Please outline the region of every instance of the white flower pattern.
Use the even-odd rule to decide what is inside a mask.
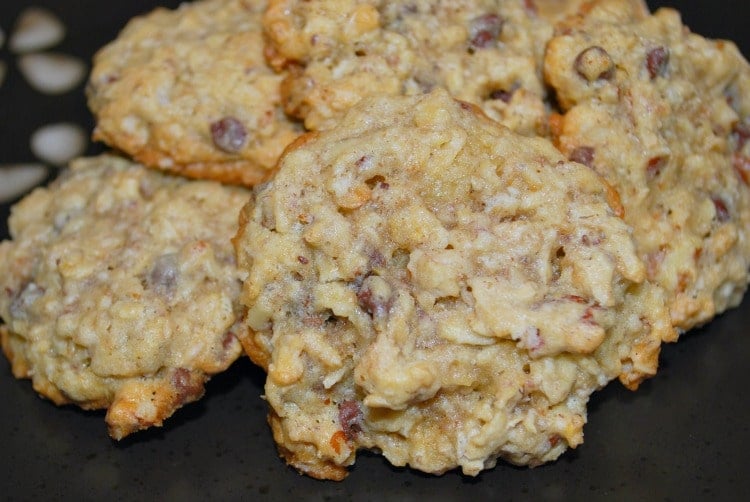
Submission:
[[[66,38],[65,24],[51,11],[45,8],[30,6],[20,12],[11,29],[6,32],[6,27],[0,27],[0,50],[5,46],[16,61],[15,69],[9,61],[0,60],[0,88],[16,69],[23,76],[24,84],[45,95],[63,96],[79,90],[88,72],[87,65],[77,57],[50,50]],[[37,159],[23,159],[22,163],[0,164],[0,203],[6,203],[17,199],[30,189],[46,180],[50,174],[50,168],[62,166],[85,151],[88,141],[82,126],[73,123],[64,122],[53,124],[41,123],[29,139],[31,152]]]

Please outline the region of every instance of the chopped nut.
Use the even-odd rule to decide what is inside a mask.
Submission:
[[[648,180],[652,180],[658,176],[663,168],[667,163],[667,157],[661,156],[656,157],[652,158],[648,161],[646,169],[647,177]]]
[[[649,74],[652,80],[659,76],[664,76],[669,62],[669,51],[664,47],[661,46],[649,51],[646,58],[646,63]]]
[[[713,197],[712,200],[714,204],[716,215],[717,220],[722,223],[728,221],[730,218],[730,213],[726,205],[723,200],[717,197]]]
[[[614,63],[607,51],[599,46],[592,46],[582,51],[576,58],[574,63],[574,67],[577,73],[588,81],[591,82],[604,79],[610,79],[614,73]]]
[[[582,146],[574,149],[569,155],[569,160],[583,164],[589,167],[593,167],[594,155],[594,148],[586,146]]]
[[[496,14],[490,13],[475,18],[471,21],[470,32],[471,40],[469,45],[473,48],[487,48],[499,37],[505,20]]]
[[[339,403],[339,413],[338,411],[339,422],[346,437],[349,440],[353,439],[359,432],[361,432],[362,412],[357,402],[353,400],[347,400]]]

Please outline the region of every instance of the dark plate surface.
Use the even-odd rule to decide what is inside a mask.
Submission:
[[[332,500],[366,499],[429,500],[479,499],[520,500],[684,500],[688,498],[723,500],[743,499],[750,491],[746,452],[750,444],[750,394],[746,372],[750,356],[750,297],[741,306],[662,350],[660,373],[634,394],[614,383],[592,397],[584,444],[550,465],[529,470],[503,464],[472,479],[452,472],[439,478],[392,467],[378,456],[362,454],[344,483],[322,482],[299,476],[278,458],[265,419],[265,403],[260,399],[264,375],[245,359],[210,382],[206,398],[179,411],[162,429],[145,431],[117,444],[107,437],[102,412],[84,412],[72,407],[58,408],[36,396],[29,382],[13,380],[6,360],[0,357],[0,499],[175,500],[287,499]],[[17,70],[15,57],[5,46],[0,51],[0,57],[8,66],[8,75],[0,90],[0,164],[34,161],[27,142],[32,130],[48,122],[73,121],[92,128],[81,88],[61,96],[44,96],[30,89]],[[65,40],[54,49],[89,60],[96,49],[114,37],[128,19],[157,5],[155,1],[104,2],[100,0],[1,0],[0,24],[7,37],[19,12],[28,5],[47,5],[69,26]],[[745,24],[750,17],[750,3],[726,0],[674,2],[682,11],[685,22],[699,34],[736,40],[745,54],[750,54],[750,35]],[[5,238],[8,205],[0,206],[0,237]],[[652,8],[667,2],[651,2]]]

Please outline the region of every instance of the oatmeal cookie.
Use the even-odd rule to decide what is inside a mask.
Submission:
[[[200,398],[209,376],[225,369],[243,352],[237,336],[244,326],[238,322],[240,281],[230,237],[237,231],[237,214],[248,198],[248,190],[207,181],[189,181],[152,170],[111,155],[77,160],[49,187],[35,190],[14,207],[8,224],[12,239],[0,243],[0,316],[6,325],[1,329],[2,345],[16,378],[31,378],[35,390],[58,405],[72,403],[86,409],[108,408],[106,419],[111,437],[118,439],[143,428],[160,424],[182,405]]]
[[[331,127],[346,110],[364,97],[378,94],[399,95],[421,94],[437,87],[444,87],[457,98],[480,105],[488,116],[525,135],[545,134],[547,125],[541,69],[544,46],[553,33],[551,21],[538,14],[534,2],[527,0],[396,0],[271,0],[263,21],[268,40],[268,58],[273,67],[290,69],[282,87],[283,102],[288,113],[304,119],[306,127],[312,131]],[[571,3],[575,0],[547,1],[545,12],[556,11],[552,3]]]
[[[276,178],[261,188],[242,212],[237,237],[238,266],[246,275],[241,301],[247,306],[248,337],[242,340],[248,354],[269,372],[264,392],[271,408],[269,420],[283,457],[298,469],[314,477],[342,479],[360,447],[381,452],[394,464],[437,474],[459,466],[469,476],[494,465],[498,456],[517,464],[538,465],[581,443],[588,395],[616,377],[631,389],[656,371],[660,341],[674,337],[661,290],[645,281],[645,265],[637,257],[628,228],[617,215],[617,196],[591,168],[566,160],[546,139],[522,137],[486,118],[477,107],[452,100],[444,90],[420,96],[367,98],[354,107],[336,128],[303,136],[282,157]]]
[[[560,21],[571,14],[575,14],[587,0],[532,0],[531,3],[534,7],[538,15],[539,15],[552,22]],[[642,4],[643,9],[647,8],[644,2]]]
[[[663,9],[651,14],[624,0],[600,0],[584,7],[581,13],[562,23],[556,36],[549,44],[545,60],[545,77],[555,91],[565,114],[552,116],[552,130],[560,150],[571,159],[585,163],[600,172],[618,192],[622,200],[625,221],[633,227],[638,252],[647,265],[648,277],[666,290],[673,324],[682,331],[704,323],[725,309],[738,305],[747,286],[750,261],[750,144],[750,68],[732,42],[708,40],[688,31],[675,10]]]
[[[280,106],[279,84],[283,76],[272,71],[264,62],[261,17],[266,2],[246,0],[202,0],[185,4],[173,11],[161,8],[131,21],[115,40],[96,54],[87,92],[89,105],[96,118],[95,138],[127,153],[143,164],[193,177],[247,185],[252,185],[269,177],[281,152],[301,131],[301,126],[287,119]]]

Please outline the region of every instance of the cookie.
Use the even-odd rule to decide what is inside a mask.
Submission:
[[[645,265],[638,259],[628,228],[617,215],[617,196],[592,169],[564,158],[546,139],[521,137],[487,118],[475,106],[452,100],[444,90],[422,96],[363,98],[334,129],[302,136],[282,157],[276,178],[260,188],[242,212],[236,242],[239,268],[246,274],[241,300],[246,306],[247,337],[241,340],[251,358],[269,371],[264,393],[271,409],[268,417],[281,453],[292,466],[316,478],[342,479],[359,448],[381,452],[391,463],[437,474],[459,466],[469,476],[494,466],[498,456],[519,465],[538,465],[581,443],[588,395],[616,377],[631,389],[656,371],[660,342],[674,337],[661,290],[645,281]]]
[[[556,94],[564,114],[552,116],[552,130],[560,149],[571,159],[585,163],[601,173],[621,196],[625,221],[633,227],[638,252],[647,265],[648,277],[666,290],[673,324],[682,331],[703,324],[725,309],[738,305],[746,288],[750,263],[750,193],[748,189],[750,161],[750,68],[732,42],[708,40],[687,30],[676,11],[662,8],[651,15],[635,2],[603,0],[586,5],[580,14],[563,22],[548,47],[545,59],[545,75]]]
[[[304,119],[307,129],[320,130],[332,127],[345,111],[364,97],[380,94],[397,95],[421,94],[437,87],[444,87],[457,98],[480,105],[488,116],[525,135],[546,134],[546,96],[540,69],[544,46],[552,34],[552,22],[538,14],[534,3],[527,0],[463,0],[459,1],[403,0],[386,2],[379,0],[271,0],[262,21],[268,38],[268,58],[273,67],[290,69],[282,87],[283,100],[288,114]]]
[[[116,39],[96,54],[87,91],[89,106],[97,119],[93,137],[128,154],[143,164],[195,178],[211,179],[229,183],[252,185],[269,177],[281,152],[301,131],[301,126],[287,119],[280,107],[279,84],[283,76],[273,72],[264,62],[261,17],[266,2],[245,0],[202,0],[184,4],[175,10],[159,8],[147,15],[132,19]]]
[[[533,6],[537,14],[552,22],[558,22],[564,19],[568,16],[577,13],[579,10],[588,0],[531,0],[529,3]],[[644,2],[642,4],[643,9],[647,8]]]
[[[119,439],[140,429],[159,425],[182,405],[202,397],[208,377],[227,368],[242,352],[238,337],[243,325],[238,322],[241,283],[231,242],[237,227],[237,214],[248,198],[248,190],[208,181],[192,181],[163,174],[117,157],[107,155],[77,160],[49,187],[35,190],[14,207],[8,223],[12,239],[0,243],[0,308],[2,345],[16,378],[31,378],[35,391],[59,405],[71,403],[86,409],[107,409],[106,420],[111,437]]]

